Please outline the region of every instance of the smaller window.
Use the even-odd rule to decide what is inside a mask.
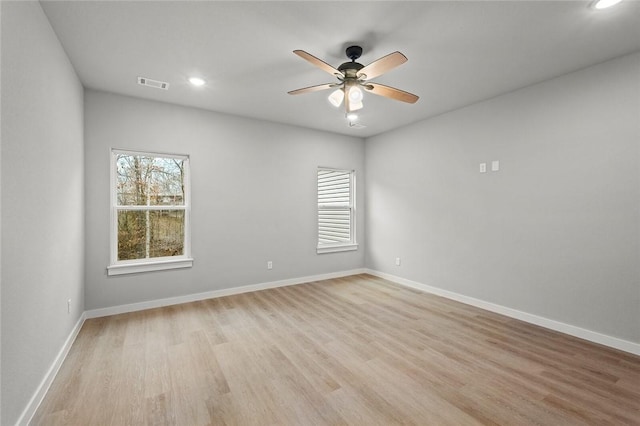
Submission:
[[[107,274],[112,275],[189,267],[194,263],[190,256],[190,223],[189,158],[183,155],[147,153],[113,150],[111,160],[111,260]]]
[[[353,171],[319,168],[317,172],[318,230],[317,253],[325,253],[343,251],[356,250],[358,246],[356,242],[355,205],[355,172]]]

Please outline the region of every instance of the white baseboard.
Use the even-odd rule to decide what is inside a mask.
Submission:
[[[288,279],[216,290],[200,293],[154,300],[85,311],[85,315],[87,319],[107,316],[124,313],[133,312],[154,308],[174,305],[191,302],[239,294],[268,289],[330,279],[365,273],[365,268],[351,270],[289,279]]]
[[[389,274],[369,269],[365,269],[366,273],[385,279],[404,286],[440,296],[523,321],[596,343],[640,356],[640,344],[600,333],[579,327],[507,307],[431,286]]]
[[[640,344],[617,338],[510,308],[420,283],[389,274],[365,268],[351,270],[262,283],[175,297],[91,310],[83,312],[48,371],[16,423],[19,426],[27,426],[41,403],[58,372],[86,319],[112,315],[220,297],[286,286],[294,285],[367,273],[393,282],[408,287],[443,297],[550,329],[640,356]]]
[[[85,313],[83,312],[58,353],[54,361],[45,375],[43,379],[16,423],[17,426],[27,426],[31,421],[33,417],[44,398],[55,378],[59,370],[67,356],[85,320]]]
[[[365,268],[351,270],[262,283],[195,294],[155,300],[92,310],[83,312],[34,394],[17,421],[16,426],[27,426],[30,422],[54,380],[81,328],[86,319],[100,317],[129,312],[190,302],[268,289],[336,278],[365,273]]]

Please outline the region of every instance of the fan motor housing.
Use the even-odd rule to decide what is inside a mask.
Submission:
[[[361,64],[354,61],[355,62],[346,62],[340,65],[337,69],[342,72],[346,74],[346,71],[351,70],[355,73],[356,72],[365,67]]]

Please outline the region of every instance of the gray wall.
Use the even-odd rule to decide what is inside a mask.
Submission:
[[[1,2],[2,14],[2,63],[1,78],[2,94],[1,215],[2,231],[1,244],[2,258],[1,353],[2,425],[14,424],[35,391],[84,310],[83,278],[84,210],[83,187],[83,89],[38,2]],[[67,301],[72,298],[72,312],[67,314]]]
[[[316,170],[318,166],[356,169],[358,189],[358,241],[364,244],[364,140],[195,109],[88,90],[85,94],[86,206],[86,308],[92,309],[191,294],[233,287],[361,268],[364,264],[364,250],[316,255]],[[109,161],[111,148],[187,154],[191,156],[192,188],[192,253],[195,260],[193,268],[131,275],[107,277],[106,270],[109,260]],[[273,270],[266,270],[267,260],[273,261]]]
[[[367,140],[366,150],[367,184],[367,267],[397,276],[630,341],[640,343],[640,157],[640,54],[630,55],[535,85]],[[500,160],[501,171],[478,173],[479,163]],[[401,267],[394,266],[395,257],[402,257]]]

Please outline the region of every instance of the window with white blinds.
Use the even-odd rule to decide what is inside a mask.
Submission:
[[[319,168],[317,174],[318,216],[318,240],[317,249],[318,253],[352,250],[358,249],[355,240],[355,175],[353,171]]]

